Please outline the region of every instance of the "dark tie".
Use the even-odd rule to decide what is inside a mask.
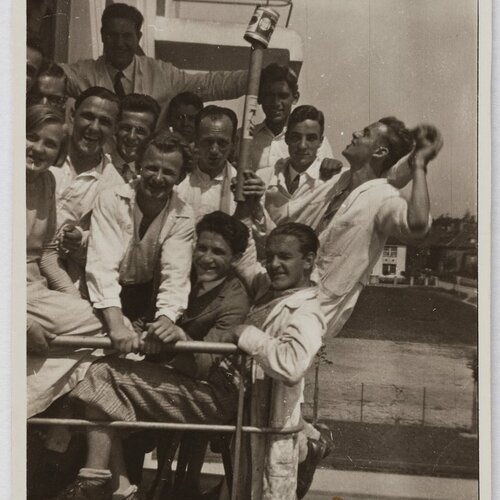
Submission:
[[[121,79],[124,75],[122,71],[118,71],[115,76],[114,80],[114,84],[113,84],[116,95],[121,98],[125,96],[125,92]]]
[[[299,185],[300,179],[300,174],[297,174],[293,180],[289,180],[285,183],[287,184],[287,190],[292,196],[297,189]],[[289,175],[288,178],[289,179]]]

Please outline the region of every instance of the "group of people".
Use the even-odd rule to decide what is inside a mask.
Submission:
[[[443,143],[439,131],[428,124],[409,130],[401,120],[386,116],[355,133],[343,152],[348,167],[334,157],[325,135],[324,113],[310,104],[291,108],[299,101],[298,77],[287,65],[271,64],[262,70],[259,95],[265,119],[254,126],[250,169],[244,172],[243,201],[236,202],[233,195],[238,159],[238,118],[232,110],[203,102],[241,96],[245,91],[246,71],[186,73],[169,63],[137,54],[143,18],[136,8],[120,3],[107,6],[102,16],[103,57],[61,65],[46,61],[38,39],[27,36],[27,111],[26,120],[28,417],[69,412],[93,420],[146,421],[226,424],[235,421],[240,373],[234,357],[202,353],[166,354],[161,347],[183,339],[235,343],[252,361],[245,384],[252,425],[281,428],[304,427],[297,434],[253,435],[248,441],[250,460],[244,464],[241,498],[272,500],[303,498],[311,483],[315,467],[330,450],[330,436],[324,428],[317,429],[302,418],[303,380],[326,335],[337,335],[348,318],[389,236],[420,238],[428,232],[431,222],[426,176],[428,163],[437,156]],[[75,480],[56,495],[56,499],[131,500],[138,497],[124,453],[131,440],[109,427],[91,427],[86,430],[87,457]],[[113,353],[87,348],[50,347],[55,338],[68,335],[109,336]],[[193,466],[180,498],[203,498],[197,481],[207,442],[201,438],[193,449]],[[64,450],[65,430],[57,427],[44,434],[46,448]],[[398,190],[412,182],[409,201]]]

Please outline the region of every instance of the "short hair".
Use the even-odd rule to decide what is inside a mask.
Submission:
[[[384,137],[388,147],[389,153],[384,163],[385,171],[396,163],[396,162],[412,150],[414,142],[411,132],[402,121],[392,116],[382,118],[378,121],[387,127],[388,130]]]
[[[247,247],[249,238],[249,231],[246,225],[236,218],[221,211],[216,211],[204,216],[196,225],[196,234],[199,238],[202,232],[207,231],[219,234],[225,240],[232,250],[233,254],[244,253]]]
[[[66,74],[61,66],[53,62],[49,62],[45,68],[39,73],[38,77],[46,76],[51,77],[63,79],[67,80],[67,78]]]
[[[60,124],[64,127],[65,121],[65,116],[61,111],[48,104],[35,104],[26,108],[26,135],[27,135],[38,130],[46,124]],[[66,158],[68,145],[67,135],[62,143],[56,160],[54,164],[56,166],[61,166]]]
[[[43,57],[45,57],[45,53],[42,41],[39,36],[32,31],[28,29],[26,43],[27,47],[29,47],[39,52],[42,56]]]
[[[309,105],[301,105],[294,109],[290,115],[288,120],[287,129],[285,134],[285,138],[291,131],[294,126],[306,120],[311,120],[319,122],[321,135],[323,136],[324,132],[324,113],[313,106]]]
[[[281,236],[293,236],[298,240],[301,253],[305,256],[306,255],[311,252],[317,254],[319,247],[319,240],[313,229],[309,226],[301,223],[289,222],[275,227],[268,236],[268,242],[272,237]]]
[[[141,112],[148,112],[154,115],[154,123],[153,128],[155,128],[161,109],[157,101],[149,95],[134,93],[124,96],[120,101],[120,108],[119,119],[124,111]]]
[[[203,101],[200,96],[192,92],[187,91],[178,94],[172,98],[168,106],[166,113],[165,120],[167,123],[171,123],[173,112],[176,107],[180,105],[190,105],[196,108],[198,112],[202,110],[204,106]]]
[[[118,18],[130,20],[134,24],[137,33],[140,33],[144,19],[140,11],[136,8],[132,6],[122,3],[114,3],[107,6],[104,10],[101,19],[101,27],[105,32],[105,26],[110,20]]]
[[[296,74],[289,66],[281,65],[277,63],[271,63],[262,69],[260,80],[260,90],[264,89],[264,86],[278,81],[285,81],[289,87],[293,95],[298,94],[298,78]],[[259,93],[259,100],[260,98],[260,92]]]
[[[159,129],[140,145],[137,151],[137,157],[136,162],[140,166],[147,150],[152,147],[163,153],[169,153],[177,151],[181,153],[183,158],[183,170],[188,171],[191,165],[192,159],[191,151],[187,142],[181,135],[175,132],[171,132],[167,129]]]
[[[85,100],[90,97],[98,97],[102,99],[108,100],[114,103],[119,107],[120,103],[118,96],[111,91],[103,87],[98,86],[90,87],[81,93],[79,95],[75,100],[74,109],[76,111],[82,103]]]
[[[197,115],[195,119],[195,131],[198,136],[201,121],[206,118],[209,118],[213,121],[220,119],[225,116],[229,118],[233,126],[232,140],[235,141],[237,132],[238,124],[238,120],[235,112],[231,109],[214,105],[209,105],[201,110]]]

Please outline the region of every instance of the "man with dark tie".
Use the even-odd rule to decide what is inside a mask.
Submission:
[[[114,3],[105,8],[101,21],[101,34],[103,45],[103,55],[96,60],[91,59],[63,65],[68,78],[68,95],[75,98],[88,87],[101,86],[113,91],[120,97],[133,93],[139,93],[151,96],[164,108],[174,96],[182,92],[190,91],[200,95],[204,101],[239,98],[246,91],[247,71],[222,71],[189,73],[179,69],[170,63],[142,55],[138,55],[139,43],[142,35],[141,28],[144,20],[141,12],[134,7],[121,3]]]

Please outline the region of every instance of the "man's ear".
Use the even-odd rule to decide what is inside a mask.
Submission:
[[[314,266],[316,255],[314,252],[310,252],[305,255],[304,259],[305,263],[304,267],[307,271],[311,272]]]
[[[379,146],[374,152],[372,156],[378,159],[381,159],[385,157],[389,154],[389,150],[387,147],[383,146]]]
[[[297,91],[294,95],[294,97],[293,104],[297,104],[297,103],[299,100],[300,96],[300,92]]]
[[[138,39],[138,41],[139,43],[142,37],[142,33],[140,30],[137,35]]]

